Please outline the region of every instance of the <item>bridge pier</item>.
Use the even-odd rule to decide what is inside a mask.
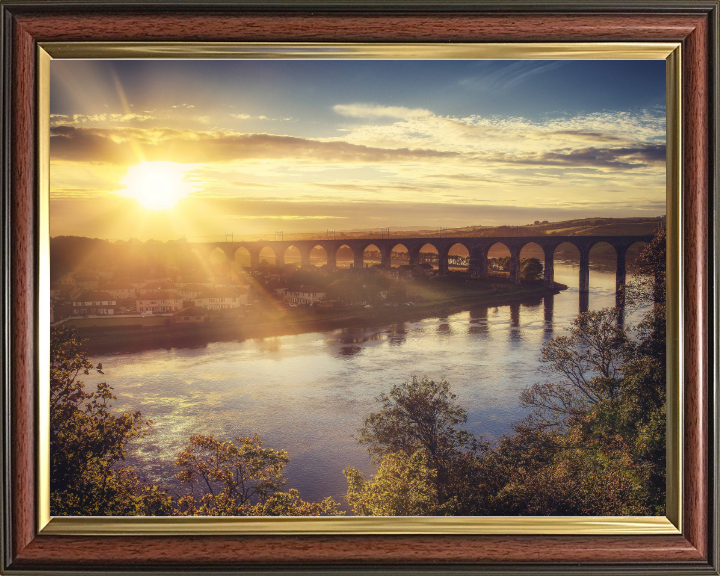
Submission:
[[[449,273],[448,252],[442,252],[444,253],[439,253],[438,258],[438,271],[440,275]]]
[[[364,252],[361,247],[354,252],[354,262],[353,267],[356,269],[362,269],[364,266],[363,254]]]
[[[579,282],[579,293],[589,293],[589,250],[585,249],[580,251],[580,259]]]
[[[409,264],[410,266],[414,266],[420,264],[420,250],[419,248],[416,250],[409,250],[408,252]]]
[[[521,249],[517,247],[513,247],[509,249],[511,253],[510,260],[510,279],[513,284],[520,284],[520,253]]]
[[[469,273],[471,277],[477,277],[486,278],[488,275],[488,266],[487,251],[477,251],[469,258]]]
[[[285,250],[281,249],[277,249],[275,259],[276,267],[279,268],[283,267],[285,264]]]
[[[325,248],[326,252],[327,264],[328,268],[333,269],[337,268],[337,249],[333,249]]]
[[[301,252],[301,268],[306,268],[310,267],[310,252]]]
[[[554,288],[554,248],[545,248],[544,275],[544,284],[545,288],[552,289]]]
[[[257,250],[249,250],[250,254],[250,267],[253,268],[259,268],[260,262],[260,250],[256,249]]]
[[[391,250],[390,248],[387,252],[383,251],[382,253],[381,251],[381,267],[384,268],[391,268]]]

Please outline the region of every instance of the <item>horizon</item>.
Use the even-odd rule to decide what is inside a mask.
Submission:
[[[324,230],[346,231],[460,228],[472,226],[519,226],[537,220],[562,221],[581,218],[656,217],[665,213],[665,61],[287,61],[281,60],[185,61],[96,61],[68,60],[51,62],[51,237],[84,234],[102,239],[141,238],[163,240],[194,237],[268,235],[280,230],[287,234],[322,234]]]
[[[581,219],[549,221],[545,224],[526,223],[522,224],[502,224],[487,226],[470,226],[454,228],[432,229],[420,226],[410,226],[390,231],[391,239],[393,233],[400,234],[408,232],[425,232],[436,235],[442,233],[446,236],[450,236],[459,231],[468,228],[487,230],[502,228],[522,228],[532,226],[553,226],[575,222],[579,223],[588,220],[606,220],[606,224],[612,224],[616,221],[637,220],[639,224],[656,221],[664,221],[666,214],[660,214],[652,216],[632,216],[620,218],[593,216]],[[228,240],[231,235],[218,234],[216,240],[208,239],[204,240],[188,238],[183,236],[172,238],[158,238],[150,237],[144,238],[134,237],[112,238],[100,238],[93,236],[84,236],[76,234],[67,234],[51,235],[50,239],[65,237],[75,237],[106,241],[115,243],[136,241],[145,242],[173,243],[183,241],[190,243],[245,242],[254,241],[269,241],[276,240],[274,231],[267,231],[251,235],[249,234],[233,239]],[[283,241],[302,240],[310,240],[314,237],[326,236],[317,240],[348,239],[359,239],[364,237],[356,235],[364,233],[370,234],[366,238],[372,239],[372,234],[380,234],[382,230],[375,228],[370,229],[320,230],[305,232],[297,232],[288,235],[293,237]],[[335,233],[336,238],[329,238],[328,233]],[[412,236],[398,236],[398,241]],[[272,236],[272,239],[254,237]],[[201,238],[211,238],[209,235]]]

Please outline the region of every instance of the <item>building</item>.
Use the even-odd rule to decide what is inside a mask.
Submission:
[[[247,304],[248,297],[247,293],[241,294],[231,289],[217,288],[219,289],[207,290],[193,299],[194,305],[209,310],[220,310],[234,308],[238,308]]]
[[[117,302],[115,298],[107,292],[101,291],[88,291],[73,299],[72,304],[72,315],[115,315],[117,308]]]
[[[312,286],[303,285],[299,287],[285,289],[282,294],[284,299],[293,304],[314,304],[321,301],[326,297],[326,293],[319,288]]]
[[[181,287],[176,289],[176,293],[185,300],[192,300],[208,290],[208,287],[198,284],[186,284]]]
[[[188,323],[201,323],[206,321],[207,315],[207,310],[196,306],[189,306],[177,311],[173,313],[173,322],[185,324]]]
[[[173,294],[177,294],[177,289],[175,285],[171,282],[163,281],[164,282],[154,281],[148,281],[143,287],[136,289],[139,296],[152,292],[168,292]]]
[[[106,291],[118,300],[122,299],[135,298],[137,295],[137,289],[128,282],[110,282],[101,286],[101,290]]]
[[[180,310],[183,306],[182,298],[172,292],[157,291],[155,292],[148,292],[136,298],[136,311],[140,313],[153,313],[174,312]]]

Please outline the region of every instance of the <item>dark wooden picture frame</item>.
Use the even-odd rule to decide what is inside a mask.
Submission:
[[[537,5],[525,2],[441,4],[322,4],[227,2],[109,2],[4,0],[1,4],[3,38],[2,45],[3,353],[3,546],[1,570],[5,574],[144,572],[372,572],[597,573],[719,574],[718,512],[717,317],[717,154],[718,1],[564,3]],[[676,42],[682,43],[682,160],[684,357],[682,535],[630,536],[379,535],[125,536],[54,536],[38,533],[36,455],[38,210],[36,160],[37,146],[37,43],[82,41],[325,42]]]

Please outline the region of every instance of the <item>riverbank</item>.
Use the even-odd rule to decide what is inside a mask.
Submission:
[[[443,316],[478,307],[496,307],[519,303],[536,303],[546,296],[555,295],[568,287],[557,282],[554,289],[548,289],[541,285],[524,285],[500,292],[482,292],[474,294],[458,295],[442,300],[417,302],[410,305],[400,304],[396,306],[323,308],[294,308],[278,311],[273,318],[266,315],[249,314],[246,318],[213,321],[194,324],[159,324],[152,326],[129,325],[110,327],[106,326],[76,327],[79,336],[85,340],[85,345],[90,355],[117,352],[131,352],[178,347],[202,347],[212,342],[261,338],[347,328],[362,327],[391,323],[416,321],[435,316]]]

